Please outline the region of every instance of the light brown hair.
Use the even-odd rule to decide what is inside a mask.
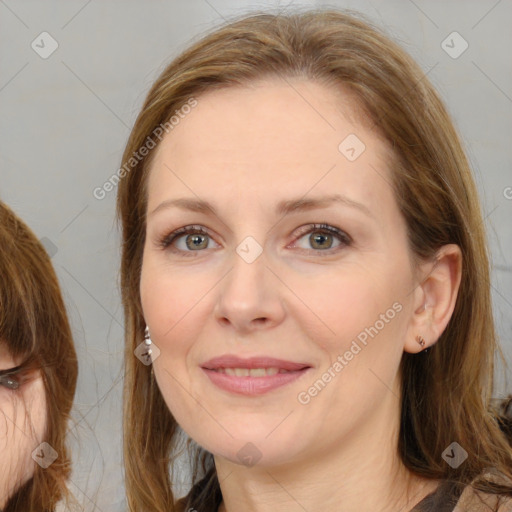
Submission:
[[[352,13],[320,9],[279,15],[259,12],[236,19],[200,39],[172,61],[152,86],[133,128],[123,156],[125,165],[158,125],[166,123],[176,109],[207,91],[248,84],[263,78],[302,77],[328,86],[351,91],[379,134],[389,143],[393,159],[389,162],[396,200],[406,221],[411,254],[417,262],[434,258],[437,250],[445,244],[457,244],[462,250],[463,268],[459,294],[451,320],[437,343],[421,356],[404,353],[400,369],[402,377],[402,405],[399,451],[404,465],[419,476],[468,484],[490,466],[512,479],[512,449],[502,428],[505,424],[492,400],[495,353],[503,355],[497,342],[491,305],[488,251],[478,196],[467,158],[445,106],[419,66],[390,38]],[[198,488],[177,506],[171,483],[173,463],[180,430],[151,375],[151,368],[141,364],[132,353],[145,334],[139,289],[143,249],[145,241],[146,184],[154,150],[134,166],[119,183],[117,208],[123,235],[121,283],[126,325],[126,372],[124,396],[124,450],[128,504],[131,512],[181,510],[186,506],[201,510],[215,510],[221,495],[211,455],[199,447],[192,447],[191,469],[194,481],[205,475],[203,493]],[[469,453],[466,462],[453,470],[440,455],[455,440]],[[476,479],[476,488],[512,496],[512,487]]]
[[[57,458],[46,470],[34,463],[34,473],[32,478],[13,493],[4,508],[3,512],[53,512],[57,503],[68,494],[66,482],[70,472],[70,462],[65,440],[69,416],[73,401],[78,373],[77,360],[70,328],[57,278],[48,255],[43,246],[31,230],[8,206],[0,201],[0,275],[2,280],[0,287],[0,338],[6,345],[12,357],[21,359],[21,366],[41,373],[45,389],[47,409],[46,413],[47,419],[44,439],[58,454]]]

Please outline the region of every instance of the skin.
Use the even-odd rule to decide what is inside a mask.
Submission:
[[[152,164],[148,184],[147,228],[140,287],[144,315],[154,343],[162,351],[154,363],[155,376],[169,409],[186,433],[214,456],[223,496],[221,511],[302,511],[342,510],[346,512],[409,510],[439,483],[414,477],[401,464],[396,451],[400,408],[399,364],[404,351],[416,353],[422,349],[414,338],[420,334],[429,346],[437,341],[452,313],[460,280],[461,251],[454,245],[441,248],[435,268],[432,261],[415,268],[407,244],[406,227],[389,184],[391,179],[387,165],[388,146],[355,115],[356,104],[351,96],[299,78],[288,83],[276,80],[207,93],[198,98],[198,105],[161,141]],[[210,358],[227,353],[248,357],[262,355],[311,364],[308,374],[287,385],[261,396],[249,397],[226,392],[213,385],[199,366]],[[351,346],[352,341],[398,301],[402,309],[306,406],[298,402],[297,395],[308,388]],[[279,200],[321,196],[339,193],[367,207],[369,214],[343,203],[279,216],[274,210]],[[203,226],[209,233],[201,250],[186,245],[186,234],[164,249],[159,241],[177,229],[191,224]],[[163,202],[181,197],[209,200],[217,210],[216,215],[160,206]],[[313,223],[326,223],[347,233],[352,239],[350,246],[329,235],[319,248],[309,238],[319,230],[303,228]],[[352,163],[337,148],[349,134],[357,134],[367,149]],[[252,236],[264,250],[254,262],[248,264],[235,250],[247,236]],[[262,455],[256,465],[244,466],[236,454],[250,441]]]
[[[18,374],[12,377],[19,380],[20,386],[14,391],[0,381],[0,447],[2,471],[0,473],[0,509],[2,509],[13,492],[32,477],[34,473],[35,463],[31,456],[32,452],[42,441],[46,426],[46,402],[44,384],[41,376],[39,372],[25,375]],[[4,343],[0,343],[0,370],[6,370],[17,366],[21,361],[12,357]]]

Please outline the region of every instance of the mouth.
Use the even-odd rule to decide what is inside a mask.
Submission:
[[[224,370],[228,369],[239,370],[272,370],[277,369],[277,373],[284,371],[297,371],[311,366],[310,364],[278,359],[266,356],[259,356],[247,358],[243,358],[233,355],[228,354],[213,358],[202,364],[202,368],[210,370]]]
[[[301,377],[312,368],[309,364],[282,360],[268,357],[256,357],[244,359],[231,355],[227,355],[211,359],[200,366],[212,383],[223,390],[242,395],[260,395],[268,392],[290,383]]]
[[[240,377],[263,377],[268,376],[275,375],[279,373],[291,373],[291,371],[276,367],[262,368],[255,368],[251,369],[245,368],[227,368],[219,367],[221,368],[209,369],[218,373],[222,373],[228,375]]]

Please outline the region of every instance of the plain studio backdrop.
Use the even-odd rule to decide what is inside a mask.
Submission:
[[[495,318],[508,363],[512,365],[512,183],[510,135],[512,131],[512,61],[509,55],[512,44],[512,4],[511,0],[445,1],[407,0],[315,2],[251,2],[236,0],[134,1],[28,1],[0,0],[0,196],[35,232],[50,253],[62,287],[73,328],[80,368],[76,400],[70,432],[74,464],[70,487],[86,511],[125,511],[121,450],[121,413],[123,322],[119,291],[119,237],[114,220],[116,188],[98,199],[93,192],[118,170],[126,139],[148,89],[164,66],[193,40],[233,16],[255,9],[284,9],[288,6],[328,6],[360,10],[389,33],[415,58],[444,99],[465,144],[481,195],[492,253],[492,289]],[[496,397],[505,393],[505,372],[500,370]],[[509,393],[512,382],[507,379]]]

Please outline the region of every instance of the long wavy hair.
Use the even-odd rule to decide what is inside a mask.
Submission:
[[[165,512],[188,509],[215,510],[222,498],[212,455],[188,439],[190,469],[195,486],[186,498],[177,501],[173,481],[183,433],[163,400],[149,368],[134,358],[134,350],[144,337],[144,324],[139,289],[145,232],[147,199],[146,184],[154,151],[140,152],[159,125],[164,125],[178,108],[207,91],[245,85],[263,78],[300,77],[333,87],[351,91],[377,131],[389,144],[392,154],[390,168],[397,202],[407,225],[410,251],[417,261],[433,258],[437,250],[445,244],[458,244],[463,256],[462,278],[453,316],[438,342],[421,356],[404,353],[401,363],[402,388],[399,451],[403,463],[410,471],[422,477],[452,481],[491,493],[512,496],[512,488],[478,476],[489,467],[512,479],[512,449],[506,433],[510,426],[503,409],[492,400],[495,353],[506,363],[496,337],[491,301],[489,257],[477,189],[463,147],[445,106],[429,80],[413,59],[384,33],[356,13],[317,9],[279,14],[258,11],[232,20],[191,44],[165,68],[151,88],[134,125],[123,156],[124,171],[118,188],[117,211],[122,231],[121,289],[125,318],[124,459],[128,503],[130,512]],[[455,470],[440,455],[455,440],[468,452],[468,459]]]
[[[21,359],[22,372],[41,372],[46,398],[46,430],[43,438],[58,454],[57,458],[46,470],[34,463],[34,474],[27,482],[17,487],[8,500],[2,512],[54,512],[58,502],[69,496],[66,482],[70,472],[70,461],[66,441],[66,433],[76,385],[78,368],[72,335],[58,281],[49,257],[43,246],[28,226],[4,203],[0,202],[0,338],[13,358]],[[2,467],[2,471],[9,469]]]

